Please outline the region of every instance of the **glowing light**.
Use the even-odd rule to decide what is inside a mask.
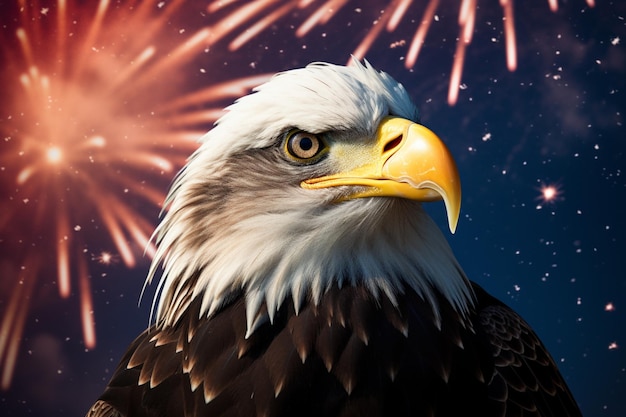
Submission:
[[[108,265],[112,264],[115,260],[115,258],[113,254],[109,252],[105,251],[103,251],[97,256],[93,258],[99,262],[99,263],[104,265]]]
[[[89,349],[97,345],[89,268],[89,261],[95,261],[107,265],[119,258],[126,267],[134,267],[143,253],[152,256],[155,250],[150,241],[156,215],[168,183],[197,145],[197,140],[221,114],[224,99],[231,101],[267,79],[267,75],[234,80],[199,90],[185,83],[189,63],[222,36],[213,29],[222,27],[218,21],[214,28],[202,27],[173,41],[169,28],[172,18],[186,2],[174,0],[155,7],[152,1],[115,1],[81,2],[69,0],[43,0],[31,3],[20,1],[3,7],[0,52],[3,58],[0,74],[3,84],[0,106],[0,134],[4,140],[0,149],[0,192],[6,193],[0,213],[0,252],[22,268],[13,276],[4,276],[1,296],[5,303],[0,304],[0,387],[6,389],[10,385],[31,300],[43,298],[34,296],[41,280],[56,282],[60,298],[69,298],[77,285],[80,305],[76,312],[81,321],[84,345]],[[86,255],[89,243],[105,239],[113,246],[115,252],[103,252],[95,259]],[[153,217],[145,218],[145,206],[154,207]]]
[[[553,186],[547,186],[542,189],[543,199],[546,201],[550,201],[554,199],[557,195],[557,191],[555,187]]]
[[[541,203],[536,207],[539,209],[543,208],[541,204],[553,204],[558,201],[562,200],[563,191],[561,185],[556,183],[554,184],[547,184],[543,183],[537,190],[541,193],[537,198]]]
[[[608,345],[608,349],[610,350],[614,350],[619,348],[619,347],[616,341],[612,342]]]
[[[615,307],[613,303],[612,302],[608,302],[605,306],[604,310],[608,312],[611,312],[615,310]]]
[[[62,157],[62,153],[60,148],[56,147],[53,147],[49,148],[46,154],[47,158],[48,161],[52,163],[56,163],[60,161]]]

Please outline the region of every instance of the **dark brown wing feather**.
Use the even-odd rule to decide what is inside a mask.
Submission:
[[[241,298],[235,299],[211,319],[199,319],[199,305],[195,302],[175,327],[163,329],[150,328],[132,343],[104,393],[88,413],[89,417],[146,416],[373,416],[453,416],[470,414],[485,416],[581,416],[553,362],[535,335],[515,313],[476,287],[478,307],[468,320],[462,320],[446,301],[438,299],[441,318],[439,327],[430,306],[411,291],[398,296],[398,306],[382,295],[376,299],[362,287],[330,288],[317,306],[307,302],[297,316],[290,301],[281,306],[272,323],[263,323],[249,338],[245,339],[245,306]]]
[[[485,342],[493,357],[493,373],[489,381],[489,397],[493,403],[494,415],[507,416],[531,416],[544,417],[581,416],[581,412],[549,353],[529,325],[515,312],[489,295],[475,284],[474,289],[481,307],[475,320],[475,327],[479,335],[484,337]]]

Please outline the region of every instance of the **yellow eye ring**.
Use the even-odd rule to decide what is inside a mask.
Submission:
[[[305,162],[309,163],[317,160],[326,151],[326,145],[322,139],[317,135],[302,131],[295,131],[288,136],[285,142],[285,152],[294,159],[300,162]]]

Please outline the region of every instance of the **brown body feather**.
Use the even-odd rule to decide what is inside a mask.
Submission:
[[[272,323],[266,321],[246,340],[245,304],[239,296],[210,319],[200,318],[197,300],[174,327],[150,328],[135,340],[123,358],[105,392],[89,412],[88,417],[141,416],[246,416],[456,416],[469,414],[480,416],[536,416],[549,417],[580,416],[578,409],[554,362],[533,331],[516,313],[474,285],[476,303],[468,318],[462,319],[444,299],[440,299],[441,329],[435,323],[431,306],[410,290],[398,296],[398,305],[394,306],[385,296],[375,297],[359,286],[333,287],[326,292],[318,305],[308,302],[296,316],[290,299],[281,306]]]

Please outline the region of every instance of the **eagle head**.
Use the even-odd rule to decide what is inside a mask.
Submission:
[[[227,112],[201,140],[201,144],[175,180],[166,200],[167,212],[156,231],[157,250],[147,282],[154,278],[158,264],[163,266],[158,293],[157,325],[174,325],[194,299],[201,299],[201,315],[211,316],[236,295],[245,296],[248,335],[264,320],[271,320],[283,302],[292,300],[296,313],[305,302],[316,303],[330,286],[363,285],[375,296],[382,293],[394,302],[396,295],[410,288],[430,303],[437,317],[437,299],[442,296],[463,315],[472,303],[472,290],[441,232],[421,207],[421,202],[444,199],[451,231],[455,230],[460,209],[460,183],[456,166],[447,148],[435,134],[418,122],[418,111],[401,84],[369,64],[356,61],[350,67],[319,63],[278,74],[227,108]]]

